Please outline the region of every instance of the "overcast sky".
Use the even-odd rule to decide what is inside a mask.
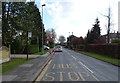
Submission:
[[[35,1],[37,5],[41,12],[41,6],[42,4],[46,4],[46,6],[44,8],[44,16],[43,20],[45,27],[46,30],[52,28],[54,28],[57,34],[57,38],[58,37],[61,35],[65,35],[63,36],[68,37],[69,35],[69,31],[71,35],[73,31],[73,34],[78,37],[82,36],[85,37],[88,31],[88,29],[90,29],[92,28],[96,18],[98,17],[99,21],[100,21],[101,33],[102,34],[106,34],[106,30],[107,18],[101,15],[102,14],[107,15],[108,13],[108,8],[110,4],[111,10],[112,20],[111,22],[113,23],[111,27],[112,29],[111,31],[113,32],[118,30],[118,3],[120,0],[39,0],[41,1],[37,0]]]

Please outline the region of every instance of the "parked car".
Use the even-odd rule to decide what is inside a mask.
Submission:
[[[54,51],[57,52],[62,52],[63,51],[62,46],[58,45],[54,47]]]
[[[44,50],[49,50],[51,48],[45,45],[44,46]]]

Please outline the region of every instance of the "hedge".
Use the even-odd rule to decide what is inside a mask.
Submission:
[[[89,44],[88,47],[88,51],[91,52],[101,54],[106,55],[111,57],[120,59],[120,44]]]
[[[36,53],[39,52],[39,45],[29,45],[28,52],[30,54]]]
[[[39,52],[39,45],[29,45],[28,48],[28,54],[33,54]],[[23,54],[26,54],[27,52],[27,46],[26,46],[23,52]]]

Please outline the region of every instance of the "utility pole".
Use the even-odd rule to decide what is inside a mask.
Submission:
[[[44,50],[43,41],[44,41],[43,39],[44,35],[43,37],[44,32],[43,31],[44,27],[43,20],[43,7],[47,5],[43,4],[42,7],[42,54],[44,54]]]
[[[108,13],[108,17],[107,15],[108,21],[108,28],[107,33],[108,37],[107,40],[109,44],[110,41],[110,17],[111,19],[110,11],[111,11],[109,6]]]
[[[69,49],[70,47],[70,31],[69,33]]]

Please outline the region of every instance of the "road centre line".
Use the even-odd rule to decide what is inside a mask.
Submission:
[[[97,81],[100,81],[97,77],[93,75],[94,72],[85,65],[80,61],[78,63],[80,64],[90,72],[92,73],[92,77]],[[82,77],[81,73],[78,72],[79,75],[84,82],[86,80]],[[75,57],[71,55],[71,57],[75,59],[76,61],[76,57]],[[69,54],[70,54],[70,53],[69,52]]]
[[[37,77],[36,81],[41,81],[42,78],[48,69],[49,65],[50,65],[52,61],[51,59],[44,69],[41,74]]]
[[[79,61],[78,63],[80,64],[84,67],[89,71],[92,73],[94,73],[94,72],[81,62]],[[76,61],[77,58],[71,55],[71,57],[75,59]]]
[[[81,62],[79,61],[78,63],[82,65],[84,67],[89,71],[92,73],[94,73],[94,72]]]
[[[75,58],[75,57],[71,55],[73,59],[74,57],[75,61],[77,58]]]

